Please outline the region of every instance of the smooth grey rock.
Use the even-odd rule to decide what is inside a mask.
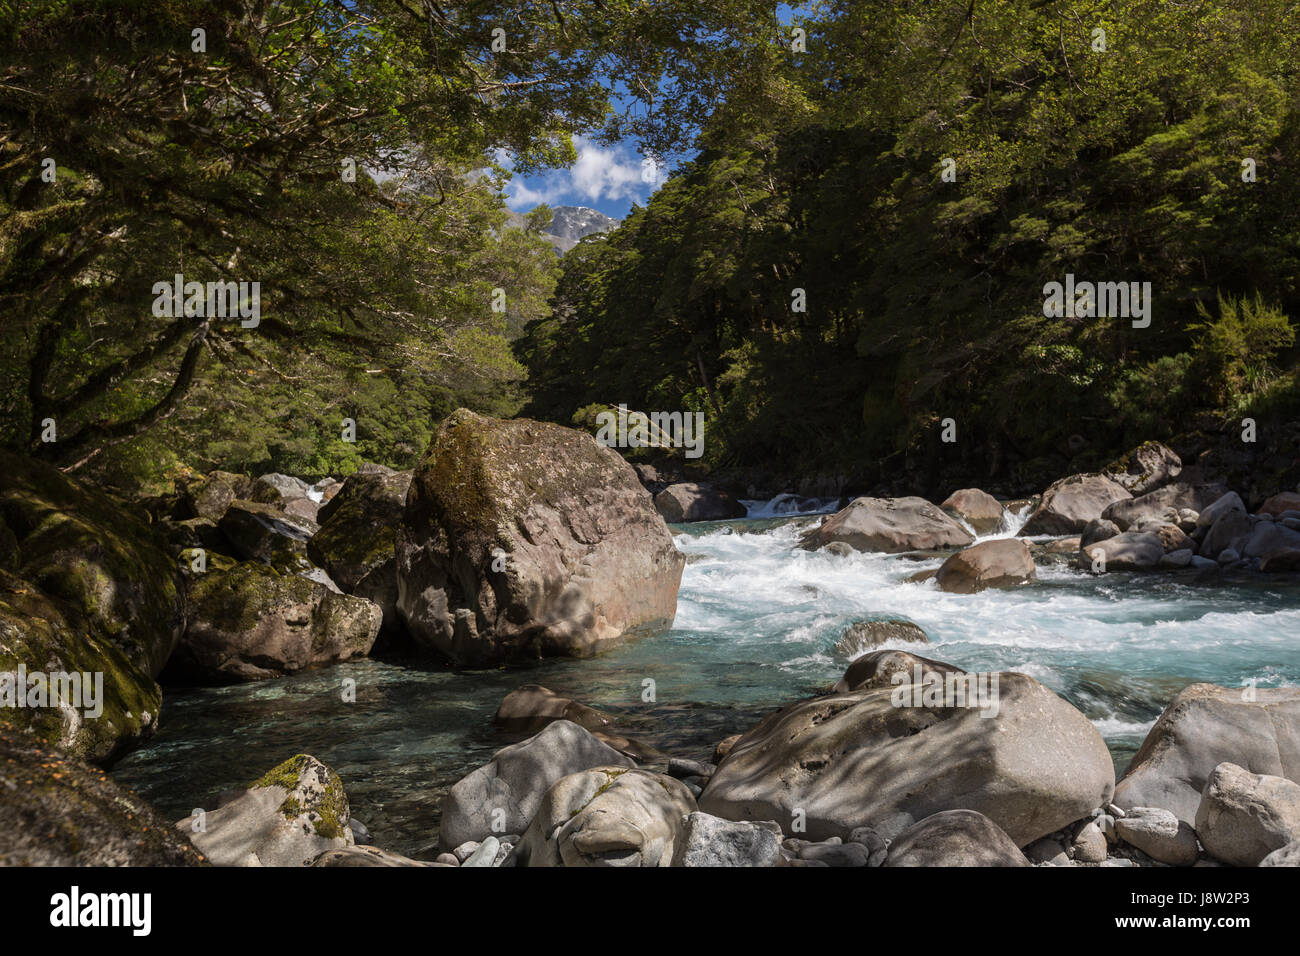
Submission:
[[[1208,779],[1196,817],[1196,830],[1207,851],[1219,861],[1238,866],[1256,866],[1272,852],[1300,839],[1300,784],[1278,776],[1252,773],[1233,763],[1225,762],[1217,766]]]
[[[888,867],[970,866],[977,867],[1024,867],[1032,865],[1012,839],[988,818],[976,811],[962,809],[940,812],[927,817],[903,832],[891,843],[884,865]]]
[[[800,546],[807,550],[815,550],[835,542],[842,542],[861,552],[899,553],[908,551],[963,547],[972,543],[975,538],[947,514],[925,499],[917,497],[893,498],[863,498],[856,499],[845,508],[825,520],[821,525],[806,532],[800,539]]]
[[[579,771],[599,766],[633,767],[633,761],[594,737],[589,731],[566,719],[550,724],[532,738],[502,749],[488,763],[469,774],[453,786],[443,799],[440,832],[440,845],[450,848],[472,840],[480,840],[492,834],[494,823],[502,823],[506,831],[521,832],[529,825],[546,791],[559,780]]]
[[[1154,860],[1174,866],[1192,866],[1200,855],[1196,834],[1186,822],[1180,820],[1170,811],[1159,808],[1143,807],[1132,807],[1125,817],[1115,822],[1115,830],[1121,840],[1146,854]]]

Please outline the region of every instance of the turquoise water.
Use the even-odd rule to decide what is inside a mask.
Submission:
[[[1181,687],[1200,680],[1235,686],[1252,679],[1260,686],[1300,685],[1300,585],[1257,576],[1210,573],[1088,575],[1062,567],[1039,567],[1039,582],[1021,589],[966,595],[941,594],[932,583],[908,584],[904,578],[941,562],[876,555],[840,556],[796,550],[797,534],[815,518],[755,519],[674,527],[678,548],[688,555],[674,628],[585,661],[551,661],[529,669],[453,672],[419,662],[368,660],[279,680],[222,688],[166,692],[160,732],[148,747],[125,758],[113,773],[173,818],[182,817],[223,789],[242,786],[298,751],[314,754],[342,775],[355,814],[384,848],[426,857],[436,842],[439,800],[449,786],[515,738],[493,730],[490,719],[503,695],[532,681],[623,717],[623,732],[673,754],[706,758],[719,738],[744,731],[772,708],[819,691],[839,677],[847,663],[833,648],[847,624],[864,618],[905,617],[924,627],[932,641],[924,654],[974,670],[1018,670],[1032,675],[1079,707],[1099,727],[1121,771],[1164,705]],[[344,679],[356,680],[356,703],[341,701]],[[654,682],[654,702],[642,701],[647,678]]]

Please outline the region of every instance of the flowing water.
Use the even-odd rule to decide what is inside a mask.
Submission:
[[[366,823],[380,847],[428,859],[436,842],[439,799],[450,785],[516,738],[494,731],[490,718],[506,692],[533,681],[621,717],[622,731],[670,753],[704,759],[719,739],[743,731],[777,706],[819,692],[839,677],[847,663],[833,648],[847,624],[869,618],[907,618],[924,628],[933,643],[921,653],[975,671],[1015,670],[1030,674],[1079,707],[1103,734],[1121,772],[1163,707],[1181,687],[1202,680],[1228,685],[1294,686],[1300,683],[1300,585],[1256,575],[1226,576],[1216,572],[1089,575],[1061,566],[1039,566],[1039,582],[1016,590],[963,595],[939,593],[933,582],[906,584],[904,579],[941,561],[879,555],[838,556],[797,550],[798,533],[817,518],[788,516],[830,504],[787,497],[750,505],[751,519],[673,527],[678,548],[688,555],[673,629],[620,647],[592,660],[548,662],[526,669],[451,672],[422,662],[367,660],[273,681],[201,690],[167,690],[160,732],[148,746],[122,760],[113,774],[175,819],[211,802],[219,791],[245,785],[294,753],[309,752],[337,770],[346,785],[355,816]],[[355,703],[342,701],[346,679],[355,681]],[[1020,514],[998,536],[1013,534],[1024,520]],[[646,703],[647,681],[653,681],[654,701]],[[888,644],[916,653],[916,644]]]

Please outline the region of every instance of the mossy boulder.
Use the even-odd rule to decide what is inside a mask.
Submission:
[[[367,655],[379,631],[381,612],[377,605],[363,599],[345,595],[299,575],[283,574],[266,565],[243,561],[224,570],[214,569],[194,575],[188,593],[188,627],[163,679],[169,682],[216,684],[271,678]]]
[[[57,605],[27,581],[0,570],[0,724],[29,731],[45,743],[92,762],[106,764],[148,739],[154,733],[162,703],[159,685],[112,644],[70,626]],[[55,681],[74,675],[80,689],[71,691],[72,699],[60,703],[50,689],[47,675],[56,675]],[[37,679],[46,683],[46,690],[30,690]]]
[[[112,781],[104,772],[21,731],[0,728],[0,866],[201,866],[205,861],[199,852],[136,794]]]
[[[307,542],[319,529],[314,521],[285,513],[274,505],[244,500],[235,500],[229,505],[219,523],[219,527],[236,557],[273,566],[282,571],[304,570],[311,566],[307,555]]]
[[[398,627],[395,534],[404,512],[407,493],[414,473],[406,471],[390,473],[357,473],[347,477],[338,493],[320,508],[321,527],[307,543],[307,553],[310,559],[325,570],[344,592],[374,601],[383,609],[385,627]]]
[[[351,846],[356,843],[350,825],[350,806],[341,780],[332,769],[310,755],[299,754],[284,762],[253,783],[244,794],[216,809],[193,815],[174,824],[216,866],[308,866],[325,852]]]
[[[414,473],[396,542],[399,609],[416,643],[461,665],[485,665],[553,655],[588,656],[620,640],[670,626],[675,615],[677,591],[685,561],[630,464],[583,432],[543,422],[486,418],[462,409],[446,420]]]
[[[181,508],[186,517],[207,519],[213,522],[219,521],[231,503],[238,499],[246,499],[252,494],[252,482],[248,477],[218,470],[211,472],[201,479],[189,482],[181,493]]]
[[[0,516],[14,537],[19,558],[14,571],[56,601],[70,628],[116,647],[137,668],[152,677],[161,672],[183,629],[184,613],[182,583],[176,560],[157,531],[126,506],[73,480],[48,464],[0,451]]]
[[[1182,460],[1173,450],[1158,442],[1148,440],[1105,467],[1102,472],[1121,485],[1135,497],[1149,493],[1176,478],[1182,471]]]

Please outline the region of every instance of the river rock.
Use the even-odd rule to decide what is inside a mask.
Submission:
[[[967,809],[955,809],[931,814],[902,832],[889,846],[884,867],[1026,867],[1031,865],[1014,840],[995,823],[982,813]]]
[[[188,596],[189,620],[184,637],[168,668],[167,679],[185,682],[226,683],[270,678],[367,655],[374,643],[382,619],[379,607],[371,602],[339,593],[299,575],[282,575],[273,568],[246,561],[226,570],[211,570],[195,577]]]
[[[1164,545],[1159,534],[1140,532],[1127,532],[1081,548],[1078,564],[1081,569],[1103,572],[1123,570],[1148,570],[1157,567],[1165,552]]]
[[[947,558],[938,570],[937,583],[941,591],[970,594],[989,588],[1012,588],[1034,580],[1036,575],[1034,562],[1027,543],[1016,537],[981,542]]]
[[[237,499],[248,498],[252,491],[252,481],[245,476],[218,470],[209,473],[202,479],[188,483],[181,493],[182,509],[192,518],[203,518],[217,523],[232,502]]]
[[[648,771],[608,765],[586,770],[559,779],[543,796],[536,813],[516,849],[517,863],[524,866],[570,866],[666,867],[672,864],[678,843],[685,841],[684,818],[697,810],[696,801],[682,781]]]
[[[730,821],[697,810],[684,817],[682,837],[675,841],[672,865],[683,867],[765,867],[778,865],[781,859],[781,833],[774,823],[767,825],[745,821]]]
[[[1256,773],[1276,775],[1300,782],[1300,688],[1252,688],[1253,701],[1243,700],[1244,689],[1194,683],[1177,694],[1153,727],[1116,788],[1114,802],[1122,809],[1141,806],[1169,809],[1182,821],[1194,825],[1202,793],[1212,772],[1221,763],[1229,761]]]
[[[1225,762],[1218,765],[1209,776],[1196,814],[1195,828],[1208,853],[1222,862],[1237,866],[1256,866],[1272,852],[1300,839],[1300,784],[1279,776],[1252,773],[1233,763]]]
[[[614,718],[587,705],[556,694],[549,689],[536,684],[526,684],[507,694],[494,716],[494,723],[503,730],[519,733],[533,733],[558,720],[570,721],[592,732],[613,730]]]
[[[769,716],[739,740],[714,774],[700,799],[701,810],[730,819],[771,819],[791,830],[797,809],[804,814],[809,840],[848,835],[858,826],[871,825],[887,838],[933,813],[954,808],[984,812],[1021,846],[1067,825],[1108,801],[1114,786],[1113,765],[1106,746],[1089,720],[1034,679],[1019,673],[1000,672],[995,694],[991,676],[984,674],[986,697],[977,696],[979,675],[965,675],[966,706],[925,706],[936,682],[957,684],[962,675],[927,668],[919,685],[913,679],[876,686],[870,680],[845,693],[797,702]]]
[[[631,467],[616,452],[581,432],[540,421],[490,419],[462,409],[448,417],[416,470],[397,537],[398,605],[416,643],[461,665],[479,665],[556,655],[587,656],[620,640],[672,625],[684,559]]]
[[[215,866],[309,866],[325,852],[354,845],[349,825],[350,808],[341,780],[329,767],[309,755],[299,754],[272,769],[242,796],[217,809],[182,819],[176,825]]]
[[[1122,529],[1114,522],[1101,517],[1090,521],[1084,529],[1079,539],[1080,547],[1084,548],[1099,541],[1107,540],[1120,534]]]
[[[203,858],[194,847],[148,804],[130,790],[119,785],[100,770],[21,731],[0,726],[0,867],[50,866],[67,867],[174,866],[203,865]]]
[[[1232,512],[1246,513],[1245,505],[1239,495],[1235,492],[1229,491],[1224,494],[1208,505],[1200,509],[1197,521],[1197,528],[1210,528],[1225,514]]]
[[[140,670],[152,678],[159,674],[175,647],[184,624],[183,586],[175,555],[165,551],[163,539],[134,513],[109,497],[75,482],[48,464],[0,451],[0,516],[11,533],[17,558],[9,570],[55,602],[73,631],[92,633],[101,641],[115,646]]]
[[[1279,517],[1290,511],[1300,511],[1300,492],[1284,492],[1269,497],[1259,508],[1256,514]]]
[[[1178,476],[1182,470],[1181,457],[1160,442],[1147,441],[1104,468],[1102,472],[1136,496],[1143,495],[1167,483]]]
[[[1267,552],[1261,559],[1259,570],[1265,573],[1291,573],[1300,572],[1300,548],[1283,548]]]
[[[929,643],[928,637],[923,629],[912,622],[899,619],[871,620],[854,622],[843,633],[835,645],[835,652],[843,658],[853,659],[889,641],[895,641],[917,643]]]
[[[1276,866],[1293,867],[1300,867],[1300,838],[1277,850],[1271,851],[1258,865],[1262,867],[1272,867]]]
[[[969,488],[956,491],[941,503],[940,508],[949,514],[966,522],[977,536],[996,532],[1002,527],[1006,511],[998,500],[980,489]]]
[[[873,687],[888,687],[921,679],[925,673],[934,673],[945,676],[965,674],[962,670],[954,665],[902,651],[882,650],[869,653],[853,661],[833,688],[832,693],[840,694]]]
[[[840,541],[861,552],[877,552],[898,553],[910,551],[964,547],[974,542],[974,537],[935,505],[920,497],[888,498],[864,498],[856,498],[845,508],[825,520],[821,525],[806,532],[800,540],[800,545],[807,550],[815,550]]]
[[[1240,551],[1243,557],[1258,558],[1275,551],[1288,550],[1300,550],[1300,532],[1273,521],[1260,521],[1253,528]]]
[[[235,555],[244,560],[260,562],[290,572],[306,568],[310,563],[306,557],[307,542],[318,530],[316,523],[284,512],[270,504],[241,500],[236,500],[229,505],[219,524],[220,531],[230,543]]]
[[[1178,520],[1183,520],[1185,512],[1199,512],[1225,495],[1228,489],[1223,484],[1193,484],[1182,482],[1176,482],[1135,498],[1118,500],[1107,506],[1100,517],[1114,522],[1121,531],[1126,531],[1144,519],[1165,519],[1171,510]]]
[[[481,840],[494,832],[495,823],[499,832],[522,832],[532,820],[545,792],[561,778],[597,766],[633,767],[634,762],[596,738],[587,730],[568,720],[557,720],[529,739],[502,749],[491,760],[456,783],[443,798],[441,809],[440,844],[449,850],[471,840]]]
[[[271,473],[260,476],[253,480],[250,497],[252,501],[283,507],[288,502],[297,499],[306,498],[310,487],[307,482],[295,477],[277,473]]]
[[[1131,498],[1130,492],[1112,478],[1099,474],[1078,474],[1057,480],[1044,493],[1038,506],[1020,531],[1021,535],[1064,535],[1081,533],[1090,521],[1102,516],[1102,512],[1113,502]]]
[[[1244,511],[1227,510],[1216,519],[1200,544],[1200,555],[1208,557],[1216,557],[1225,550],[1231,549],[1240,553],[1254,530],[1254,523]]]
[[[6,724],[31,732],[36,738],[75,757],[106,765],[153,736],[162,702],[160,686],[111,642],[71,626],[57,604],[27,581],[0,570],[0,714]],[[59,706],[56,695],[66,688],[67,706]],[[31,687],[40,686],[34,699]]]
[[[1173,866],[1192,866],[1200,855],[1196,832],[1184,821],[1179,820],[1171,811],[1160,808],[1134,807],[1129,809],[1123,817],[1115,820],[1115,831],[1118,838],[1155,860]]]
[[[385,851],[373,846],[352,846],[325,851],[310,864],[315,867],[431,867],[439,864],[418,861],[390,851]]]
[[[729,494],[708,484],[685,482],[670,485],[654,496],[654,506],[668,523],[677,523],[742,518],[747,515],[747,509]]]
[[[320,528],[307,543],[307,556],[325,570],[344,592],[372,601],[381,607],[385,627],[391,630],[401,627],[397,605],[395,535],[405,510],[405,501],[413,472],[403,471],[390,474],[354,473],[343,482],[339,491],[319,509]]]

